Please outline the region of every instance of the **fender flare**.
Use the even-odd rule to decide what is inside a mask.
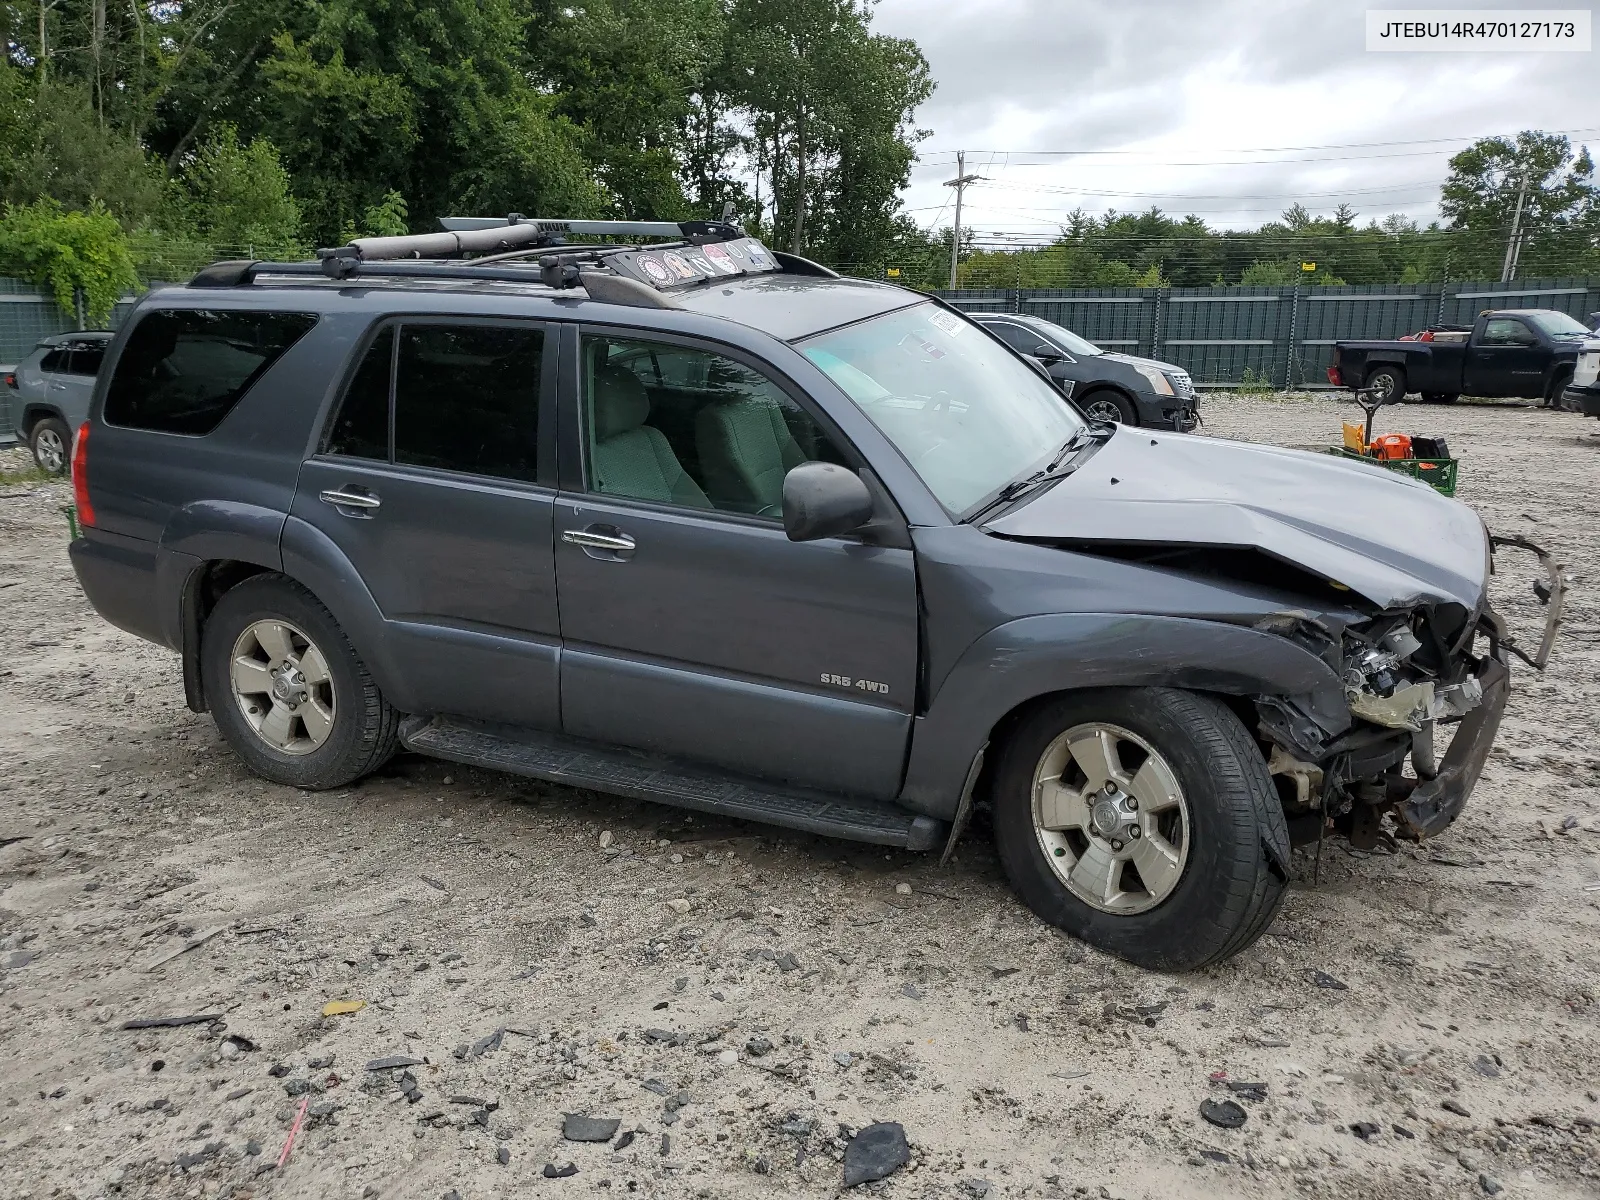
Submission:
[[[1164,686],[1241,696],[1270,695],[1315,697],[1315,706],[1325,711],[1344,711],[1343,691],[1336,673],[1312,652],[1284,637],[1248,627],[1190,618],[1117,614],[1060,614],[1024,617],[995,627],[970,645],[944,679],[925,712],[915,720],[901,804],[947,821],[956,813],[972,762],[992,738],[995,727],[1019,706],[1053,693],[1099,687]]]
[[[283,568],[278,543],[286,513],[266,507],[234,501],[202,500],[184,505],[173,513],[163,530],[156,554],[155,580],[165,642],[180,653],[186,703],[193,712],[206,712],[207,705],[199,668],[203,600],[201,586],[212,563],[222,561],[243,562],[278,572]]]

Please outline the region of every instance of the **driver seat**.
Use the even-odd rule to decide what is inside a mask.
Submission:
[[[780,404],[772,397],[746,395],[732,400],[710,404],[700,410],[696,419],[696,444],[707,493],[718,507],[755,514],[781,511],[783,479],[792,468],[809,460],[788,426]]]

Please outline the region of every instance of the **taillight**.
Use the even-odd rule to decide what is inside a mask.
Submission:
[[[1337,366],[1331,366],[1327,368],[1327,376],[1329,383],[1335,386],[1343,386],[1342,377],[1340,370]]]
[[[15,373],[6,373],[4,376],[4,384],[13,389],[17,389],[16,377]]]
[[[89,421],[80,425],[74,440],[71,464],[71,471],[77,519],[80,527],[93,527],[95,523],[94,513],[89,494],[87,474],[87,446],[90,430]]]

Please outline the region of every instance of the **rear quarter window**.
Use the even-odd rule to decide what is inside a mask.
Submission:
[[[183,309],[151,311],[139,320],[115,365],[106,398],[104,417],[108,424],[151,431],[199,436],[212,432],[244,396],[257,379],[317,322],[314,314],[297,313]]]

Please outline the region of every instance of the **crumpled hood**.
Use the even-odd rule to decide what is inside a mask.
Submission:
[[[1253,547],[1343,585],[1386,609],[1430,602],[1453,602],[1475,610],[1486,587],[1487,535],[1479,516],[1468,506],[1439,495],[1426,485],[1382,468],[1333,456],[1220,439],[1118,427],[1113,437],[1066,478],[984,527],[991,532],[1022,539]]]

